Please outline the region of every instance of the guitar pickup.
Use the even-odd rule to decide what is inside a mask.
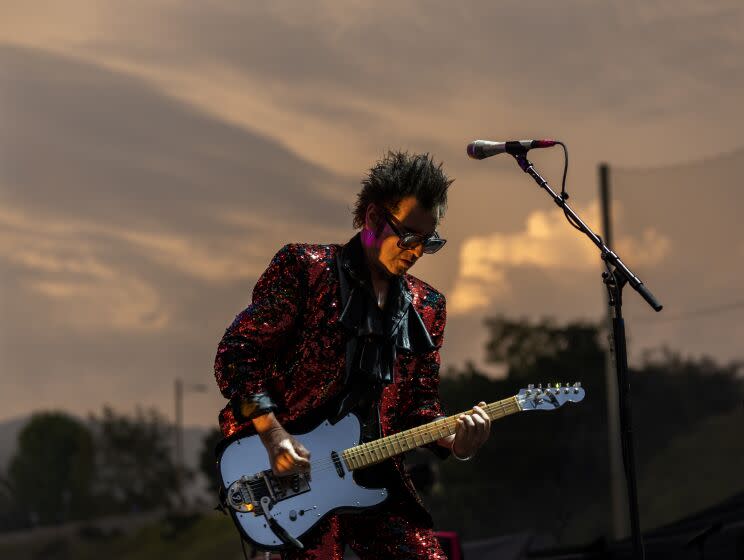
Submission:
[[[331,455],[332,460],[338,475],[341,479],[345,477],[345,472],[342,464],[337,452],[333,451]]]

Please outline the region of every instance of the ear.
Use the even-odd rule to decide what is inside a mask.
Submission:
[[[378,235],[384,227],[385,223],[381,212],[379,208],[373,203],[368,204],[365,216],[365,227],[370,231]]]

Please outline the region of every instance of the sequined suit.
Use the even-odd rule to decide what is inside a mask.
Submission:
[[[236,317],[220,341],[215,362],[215,374],[221,393],[230,401],[218,416],[224,436],[253,434],[255,429],[240,404],[247,400],[259,406],[263,399],[271,403],[279,423],[288,428],[316,414],[344,393],[354,371],[351,361],[373,358],[375,373],[382,383],[379,405],[379,430],[383,436],[428,422],[444,414],[438,395],[440,355],[446,316],[444,296],[426,283],[408,274],[394,278],[387,298],[393,297],[385,331],[388,344],[372,351],[364,346],[369,339],[364,308],[365,290],[370,291],[369,274],[360,258],[361,246],[358,235],[345,245],[289,244],[280,249],[254,287],[252,303]],[[341,558],[341,541],[346,541],[364,558],[445,558],[430,529],[431,522],[398,456],[388,462],[395,479],[386,513],[374,512],[333,516],[319,526],[303,554],[287,553],[284,558]],[[442,457],[449,452],[433,443],[429,448]],[[385,368],[386,359],[391,360],[391,367]],[[386,550],[368,548],[374,545]]]

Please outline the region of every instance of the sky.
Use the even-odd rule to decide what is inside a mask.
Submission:
[[[445,367],[472,361],[494,376],[501,372],[483,362],[484,317],[500,314],[531,319],[599,320],[605,312],[596,248],[569,225],[551,201],[506,155],[475,162],[465,157],[465,144],[475,139],[557,138],[569,145],[569,201],[591,227],[598,231],[597,164],[611,164],[616,251],[667,307],[657,316],[626,288],[631,364],[646,349],[666,345],[691,357],[707,354],[723,361],[743,358],[737,274],[744,256],[744,238],[735,226],[744,196],[734,185],[744,169],[740,102],[744,93],[744,8],[739,1],[515,2],[236,2],[70,0],[44,3],[3,2],[0,30],[0,358],[0,421],[41,409],[59,409],[82,415],[109,404],[124,412],[151,405],[172,416],[174,379],[207,386],[207,392],[186,392],[186,423],[213,426],[223,402],[211,373],[216,346],[228,323],[249,303],[253,285],[273,254],[287,242],[343,243],[353,235],[350,212],[363,174],[388,148],[431,153],[454,180],[440,233],[450,241],[442,252],[422,259],[412,271],[448,296],[448,323],[442,357]],[[555,188],[560,186],[562,151],[532,151],[530,158]],[[725,312],[694,314],[721,305]]]

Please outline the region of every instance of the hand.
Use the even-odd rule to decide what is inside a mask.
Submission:
[[[259,435],[267,451],[272,470],[277,476],[286,476],[301,472],[310,473],[310,453],[297,439],[281,427],[276,427],[261,433]]]
[[[310,453],[305,447],[290,434],[282,428],[272,430],[267,433],[260,434],[261,439],[268,453],[271,466],[274,473],[279,476],[286,476],[301,472],[310,472]]]
[[[489,436],[491,423],[490,419],[486,413],[481,407],[487,404],[482,400],[478,405],[474,406],[472,414],[462,414],[458,417],[455,435],[452,445],[452,451],[459,457],[465,458],[473,456],[476,452],[487,440]]]

